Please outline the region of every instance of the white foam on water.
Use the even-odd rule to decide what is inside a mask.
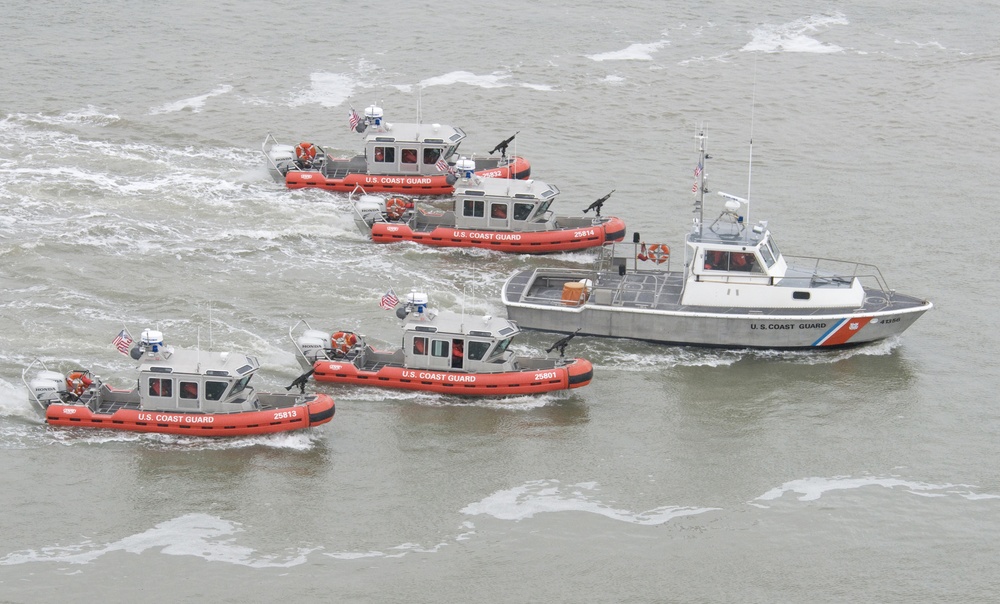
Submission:
[[[28,392],[22,384],[14,384],[4,379],[0,378],[0,416],[21,418],[32,422],[43,423],[39,414],[32,406]]]
[[[768,491],[752,501],[772,501],[780,499],[787,493],[797,494],[798,501],[814,501],[831,492],[877,486],[893,490],[898,488],[913,495],[938,497],[956,495],[970,500],[985,499],[1000,499],[1000,495],[972,493],[972,485],[954,484],[936,484],[907,480],[895,477],[885,477],[865,476],[861,477],[841,476],[833,477],[811,477],[794,480]]]
[[[471,515],[487,515],[498,519],[520,521],[542,513],[583,512],[600,515],[618,521],[641,525],[660,525],[678,517],[695,515],[719,509],[715,508],[676,506],[662,506],[650,510],[638,512],[613,508],[595,499],[594,494],[598,489],[596,483],[582,483],[562,486],[558,480],[537,480],[528,482],[520,486],[496,492],[479,501],[468,505],[460,512]]]
[[[287,106],[294,107],[311,104],[317,104],[324,107],[337,107],[342,105],[351,98],[358,85],[357,81],[353,76],[339,73],[320,72],[310,74],[310,87],[292,94]],[[343,117],[345,126],[348,118],[349,112],[345,110]]]
[[[509,74],[501,74],[496,72],[488,75],[477,75],[473,73],[465,71],[454,71],[443,75],[426,79],[418,84],[423,87],[451,85],[460,83],[485,88],[496,88],[509,86],[502,81],[509,77]]]
[[[188,514],[158,524],[144,532],[129,536],[117,541],[103,544],[87,540],[67,546],[49,546],[38,549],[13,552],[0,559],[0,565],[13,565],[37,562],[52,562],[74,564],[89,564],[110,553],[119,552],[142,554],[150,550],[156,550],[165,555],[198,557],[208,561],[258,568],[287,568],[304,564],[309,554],[319,548],[290,548],[286,554],[262,554],[249,547],[237,545],[233,536],[243,531],[241,525],[218,517],[205,514]]]
[[[232,85],[222,84],[210,92],[197,96],[166,103],[158,107],[153,107],[148,112],[153,115],[177,112],[187,110],[196,113],[201,111],[208,99],[217,96],[229,93],[232,89]]]
[[[661,41],[650,43],[635,43],[622,50],[601,53],[589,55],[585,55],[585,57],[597,62],[610,61],[649,61],[653,60],[652,54],[658,51],[670,43],[666,39]]]
[[[0,121],[0,132],[16,126],[17,122],[40,124],[53,126],[74,125],[89,125],[106,126],[120,121],[120,116],[115,113],[109,113],[91,104],[81,109],[70,111],[55,115],[33,114],[11,114]]]
[[[885,339],[853,347],[825,350],[821,348],[794,350],[744,350],[745,355],[767,360],[778,360],[805,365],[819,365],[832,364],[858,356],[888,356],[902,344],[900,336],[893,336]]]
[[[749,32],[752,39],[740,50],[749,52],[758,51],[770,53],[783,52],[813,53],[824,54],[842,52],[843,48],[833,44],[826,44],[813,37],[828,30],[833,26],[850,24],[847,19],[841,12],[830,15],[815,15],[778,25],[765,24]]]
[[[539,84],[523,83],[519,86],[533,90],[542,91],[554,91],[555,89],[552,85],[544,84]]]

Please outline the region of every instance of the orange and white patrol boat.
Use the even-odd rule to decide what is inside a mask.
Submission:
[[[259,393],[248,384],[260,365],[255,357],[236,353],[178,349],[164,345],[161,332],[153,330],[143,330],[138,346],[130,350],[131,357],[140,362],[138,388],[117,390],[86,369],[77,369],[67,375],[49,370],[41,360],[34,360],[21,374],[33,402],[50,425],[214,437],[257,435],[303,429],[330,422],[335,412],[335,401],[327,394],[304,394],[304,381],[298,383],[301,393]]]
[[[272,178],[291,189],[316,188],[340,192],[352,192],[360,189],[368,193],[401,193],[418,196],[451,195],[457,179],[450,165],[466,135],[461,128],[435,123],[389,123],[385,121],[382,109],[374,105],[366,108],[363,118],[352,111],[350,123],[354,130],[365,135],[365,152],[348,158],[336,158],[318,145],[305,141],[295,146],[280,144],[269,133],[261,146]],[[507,147],[515,137],[511,136],[494,147],[486,157],[473,157],[476,174],[498,178],[527,179],[530,175],[530,164],[522,157],[506,155]]]
[[[520,333],[517,325],[507,319],[489,316],[475,317],[428,308],[428,296],[423,293],[411,292],[396,312],[403,321],[402,348],[380,352],[367,344],[362,336],[347,331],[332,333],[314,329],[303,319],[290,328],[289,335],[299,352],[300,360],[309,371],[299,379],[305,380],[310,374],[317,381],[470,396],[524,395],[577,388],[587,385],[593,377],[593,364],[582,358],[567,359],[562,356],[569,338],[563,338],[547,351],[560,350],[559,358],[515,356],[508,348],[513,337]]]
[[[475,247],[513,253],[537,254],[588,249],[624,239],[626,227],[624,221],[616,217],[601,217],[600,210],[612,193],[593,202],[583,212],[596,211],[594,216],[556,216],[550,207],[560,191],[557,187],[538,180],[513,180],[482,177],[476,174],[472,161],[462,158],[455,163],[459,175],[452,201],[447,209],[441,209],[430,204],[417,204],[396,195],[384,200],[370,194],[354,200],[355,222],[359,229],[377,243],[408,241],[436,247]]]

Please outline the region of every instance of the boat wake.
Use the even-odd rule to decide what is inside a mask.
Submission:
[[[158,107],[150,108],[149,114],[154,115],[177,112],[184,110],[189,110],[194,113],[200,112],[209,98],[229,93],[233,87],[227,84],[222,84],[211,91],[202,95],[167,103]]]
[[[653,61],[652,54],[669,45],[669,41],[665,40],[651,43],[635,43],[622,50],[612,51],[590,55],[585,57],[598,62],[607,61],[622,61],[626,60],[639,61]]]
[[[531,518],[537,514],[569,511],[594,513],[614,520],[641,525],[660,525],[678,517],[697,515],[720,508],[676,506],[664,506],[641,512],[636,512],[614,508],[597,500],[592,494],[599,490],[595,482],[563,485],[557,480],[535,480],[513,488],[499,491],[478,502],[470,504],[461,510],[466,515],[486,515],[503,520],[520,520]]]
[[[199,557],[211,562],[222,562],[255,568],[287,568],[305,563],[309,554],[319,548],[290,548],[284,553],[267,555],[261,554],[250,548],[235,544],[233,536],[243,531],[240,524],[205,514],[188,514],[158,524],[144,532],[126,537],[118,541],[102,544],[86,541],[66,546],[50,546],[39,549],[13,552],[0,559],[0,565],[14,565],[35,562],[52,562],[74,564],[88,564],[107,554],[118,552],[141,554],[155,549],[166,555]]]
[[[767,502],[781,500],[786,493],[796,494],[799,501],[814,501],[831,492],[877,486],[893,490],[898,489],[911,494],[924,497],[946,497],[955,496],[970,500],[1000,499],[1000,495],[976,493],[973,485],[957,484],[934,484],[902,479],[894,476],[886,477],[865,476],[861,477],[837,476],[833,477],[812,477],[793,480],[768,491],[749,503],[754,506],[767,508],[772,506],[758,503],[762,501]]]
[[[817,53],[830,53],[843,52],[843,48],[834,44],[822,43],[814,37],[818,32],[825,31],[835,25],[849,25],[847,18],[842,13],[836,13],[832,15],[817,15],[799,19],[791,22],[778,25],[765,24],[751,31],[752,40],[741,49],[745,51]]]

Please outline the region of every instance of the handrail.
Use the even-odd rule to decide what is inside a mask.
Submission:
[[[267,160],[271,165],[275,171],[280,171],[277,165],[273,160],[268,152],[268,140],[270,139],[271,143],[271,147],[275,146],[278,144],[276,140],[269,131],[267,135],[262,143],[262,152]]]
[[[31,401],[34,405],[38,406],[44,416],[45,411],[45,407],[37,397],[28,382],[27,375],[35,365],[40,365],[42,371],[49,371],[44,362],[39,358],[35,358],[23,369],[21,378],[29,394]]]

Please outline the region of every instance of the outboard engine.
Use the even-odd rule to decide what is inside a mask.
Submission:
[[[273,178],[279,182],[284,182],[284,175],[291,169],[297,167],[294,147],[290,145],[276,144],[271,147],[268,151],[268,157],[270,161],[269,170]],[[273,173],[276,166],[278,174]]]
[[[327,358],[327,351],[332,348],[331,337],[329,333],[319,330],[310,329],[303,332],[296,342],[298,348],[306,359],[311,362],[322,359]]]
[[[384,201],[379,197],[368,195],[363,195],[355,203],[356,210],[362,220],[369,229],[376,221],[383,221],[385,217],[384,213],[385,205]]]
[[[29,387],[33,397],[44,407],[54,402],[61,402],[61,392],[66,392],[66,378],[61,373],[46,370],[38,372],[33,379],[30,380]]]

